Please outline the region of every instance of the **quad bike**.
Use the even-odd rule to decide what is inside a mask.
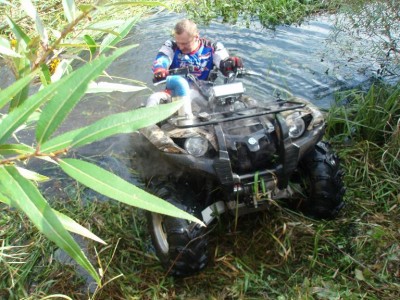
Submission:
[[[286,100],[279,97],[273,101],[261,103],[244,95],[243,83],[236,79],[253,73],[242,68],[237,70],[217,85],[218,80],[199,83],[188,68],[172,70],[166,80],[166,88],[172,92],[172,100],[182,99],[184,104],[177,114],[162,123],[147,128],[141,132],[149,145],[144,146],[147,161],[143,155],[146,167],[149,191],[199,218],[208,225],[222,213],[229,212],[238,216],[266,209],[278,201],[296,201],[298,209],[308,216],[319,219],[331,219],[336,217],[343,204],[344,189],[338,157],[328,143],[321,141],[324,134],[325,122],[322,113],[312,104],[302,99]],[[148,212],[149,230],[158,258],[169,273],[175,276],[187,276],[202,270],[209,261],[207,228],[186,220]],[[191,99],[188,82],[198,90],[201,97]],[[219,71],[213,70],[214,76]]]

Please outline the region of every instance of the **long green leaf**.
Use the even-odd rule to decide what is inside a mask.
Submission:
[[[144,89],[147,87],[142,86],[138,86],[122,84],[106,82],[96,82],[92,81],[89,85],[87,90],[86,93],[101,93],[108,92],[106,93],[118,91],[119,92],[136,92]]]
[[[106,245],[106,242],[86,228],[84,227],[68,216],[59,212],[55,210],[53,210],[64,227],[64,228],[70,232],[72,232],[80,235],[84,237],[89,238],[95,241],[103,244]]]
[[[40,151],[43,153],[49,153],[64,149],[69,148],[72,143],[72,142],[77,135],[87,128],[88,127],[82,127],[62,134],[55,137],[53,139],[49,140],[42,144]]]
[[[84,35],[83,38],[87,45],[88,45],[90,52],[92,56],[94,55],[97,49],[97,45],[95,41],[92,37],[88,35]]]
[[[22,43],[24,49],[26,49],[31,40],[27,34],[22,30],[20,26],[16,23],[8,16],[6,16],[6,20],[10,28],[16,37],[19,41],[19,43]]]
[[[12,201],[16,201],[17,207],[21,209],[40,231],[67,253],[85,269],[86,269],[93,278],[100,284],[100,280],[99,276],[79,246],[76,242],[63,226],[57,216],[35,186],[28,180],[22,177],[14,167],[7,166],[7,167],[2,166],[0,169],[0,185],[2,193]]]
[[[3,194],[0,191],[0,202],[4,203],[11,207],[13,207],[14,206],[11,200]]]
[[[13,50],[8,39],[6,39],[0,36],[0,54],[7,56],[14,57],[21,57],[21,55]]]
[[[21,4],[21,6],[29,17],[35,22],[36,28],[37,31],[44,45],[48,45],[48,36],[47,32],[39,15],[35,7],[31,1],[32,0],[20,0]]]
[[[75,1],[73,0],[62,0],[63,10],[64,8],[64,13],[69,23],[73,22],[76,18],[77,11],[76,8]]]
[[[116,30],[118,34],[117,36],[116,36],[112,34],[107,35],[102,42],[99,51],[99,53],[103,53],[109,50],[124,38],[129,32],[132,28],[140,19],[140,15],[138,15],[134,17],[129,19],[118,28]]]
[[[173,205],[163,200],[140,189],[112,173],[101,168],[91,163],[75,159],[64,159],[59,161],[60,167],[70,176],[90,188],[108,197],[133,206],[147,210],[179,218],[182,218],[196,222],[203,225],[203,223],[192,215],[179,209]]]
[[[15,65],[18,72],[17,78],[22,78],[27,76],[31,71],[30,63],[31,63],[28,57],[24,55],[25,56],[23,56],[19,58],[13,58],[14,64]],[[10,103],[9,110],[10,111],[11,111],[22,104],[28,97],[29,95],[29,85],[26,85],[18,94],[14,96]]]
[[[53,209],[53,211],[57,216],[60,221],[66,230],[77,234],[103,244],[106,245],[106,242],[86,228],[81,225],[68,216],[60,212]],[[16,207],[14,208],[20,209],[17,204],[13,201],[12,201],[0,192],[0,202],[2,202],[6,204],[11,207]]]
[[[59,86],[57,93],[49,102],[43,110],[37,126],[36,135],[38,144],[45,142],[58,127],[85,93],[89,82],[99,75],[104,70],[118,57],[133,47],[134,46],[130,46],[118,49],[111,55],[107,57],[103,56],[89,63],[68,76],[68,80],[63,83],[65,84]]]
[[[54,84],[51,84],[44,89],[35,94],[29,98],[21,105],[12,110],[0,123],[0,143],[4,143],[18,127],[24,123],[37,108],[49,98],[57,89],[57,88],[64,82],[60,81]]]
[[[0,91],[0,109],[6,104],[16,95],[24,89],[32,80],[35,76],[37,72],[34,72],[20,79],[9,86],[5,89]]]
[[[104,118],[87,127],[86,129],[76,136],[71,145],[71,147],[75,147],[82,146],[115,134],[124,133],[130,133],[142,128],[156,123],[167,118],[175,112],[181,107],[182,103],[183,102],[178,101],[167,104],[152,107],[142,108],[127,112],[115,114]]]
[[[44,182],[49,180],[49,177],[45,176],[33,171],[20,167],[17,166],[15,167],[22,177],[27,178],[25,179],[31,180],[37,182]]]
[[[60,80],[59,82],[48,85],[47,87],[35,94],[29,98],[21,105],[12,110],[8,116],[1,121],[0,126],[0,143],[5,142],[18,127],[23,124],[38,107],[42,104],[49,99],[49,97],[69,78],[65,78],[65,80]]]
[[[27,145],[23,144],[0,144],[0,155],[14,155],[27,154],[34,153],[35,151],[35,149]]]

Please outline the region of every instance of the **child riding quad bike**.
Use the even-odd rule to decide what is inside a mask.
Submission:
[[[206,83],[198,81],[189,68],[173,69],[164,82],[172,94],[172,100],[183,99],[184,104],[177,114],[166,121],[142,130],[148,144],[141,153],[147,153],[141,157],[146,165],[148,186],[152,193],[199,218],[208,226],[220,213],[229,212],[238,216],[267,209],[273,201],[296,201],[298,209],[308,216],[319,219],[333,219],[343,206],[344,187],[338,157],[327,142],[322,141],[326,125],[322,113],[312,104],[302,99],[286,100],[279,97],[271,102],[260,102],[245,96],[243,84],[235,79],[254,73],[241,67],[225,78],[223,84],[217,84],[218,79]],[[189,221],[147,211],[150,234],[158,257],[165,269],[175,276],[187,276],[202,270],[207,264],[209,258],[207,228]],[[199,99],[190,99],[189,81],[203,95]]]

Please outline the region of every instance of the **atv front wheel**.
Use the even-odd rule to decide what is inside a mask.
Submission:
[[[300,184],[305,195],[300,206],[301,210],[308,216],[318,219],[332,219],[336,217],[340,210],[344,205],[343,198],[345,190],[342,178],[343,173],[340,167],[339,157],[334,153],[330,145],[326,142],[319,142],[315,147],[315,149],[304,157],[299,166]]]
[[[164,268],[167,270],[168,274],[179,277],[183,277],[191,275],[200,271],[205,268],[209,260],[208,247],[208,239],[205,230],[205,228],[196,223],[156,213],[147,212],[147,216],[149,229],[156,254]],[[196,213],[196,208],[192,205],[184,205],[182,201],[176,200],[182,195],[173,195],[168,188],[163,187],[162,192],[159,196],[183,210],[200,217]]]

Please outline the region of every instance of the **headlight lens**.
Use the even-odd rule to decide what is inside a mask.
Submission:
[[[301,116],[299,112],[292,114],[287,117],[286,120],[287,125],[289,129],[289,136],[292,138],[297,138],[301,136],[304,133],[305,129],[305,123]]]
[[[205,138],[199,137],[191,137],[185,140],[184,146],[185,150],[190,154],[197,157],[202,156],[207,152],[208,148],[208,142]]]

